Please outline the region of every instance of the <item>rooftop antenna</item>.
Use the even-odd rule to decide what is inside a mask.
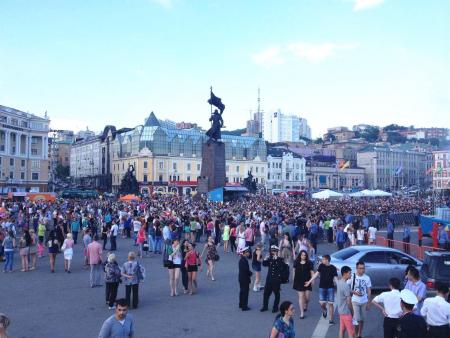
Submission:
[[[258,118],[259,117],[260,111],[260,88],[258,85],[258,100],[257,98],[258,106],[257,110],[258,114]]]

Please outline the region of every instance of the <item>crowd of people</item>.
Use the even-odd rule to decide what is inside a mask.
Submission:
[[[195,295],[197,291],[197,273],[205,265],[207,277],[215,281],[215,266],[220,258],[220,245],[224,253],[233,252],[239,255],[239,306],[242,311],[248,311],[248,297],[250,289],[256,292],[263,291],[261,312],[268,311],[270,296],[274,294],[272,313],[280,312],[276,319],[270,337],[294,337],[294,304],[288,301],[280,303],[281,285],[291,281],[294,289],[298,292],[299,318],[303,319],[307,311],[314,281],[320,276],[319,296],[322,315],[334,325],[335,286],[341,334],[346,330],[350,337],[362,337],[366,308],[372,303],[387,312],[383,294],[371,299],[370,280],[360,263],[353,275],[346,268],[339,280],[336,268],[330,264],[330,257],[326,255],[316,270],[314,264],[320,241],[336,242],[337,249],[356,244],[374,244],[376,233],[380,227],[386,226],[389,234],[395,225],[391,217],[385,218],[385,225],[379,215],[411,212],[415,215],[432,213],[432,201],[420,198],[393,198],[354,200],[320,200],[300,199],[275,196],[250,196],[237,202],[213,203],[204,200],[178,196],[157,196],[136,203],[122,202],[115,199],[81,200],[60,199],[55,202],[3,202],[0,214],[2,221],[0,231],[0,260],[5,260],[3,273],[15,272],[14,257],[17,248],[21,259],[21,271],[25,272],[37,269],[37,259],[47,253],[50,273],[55,273],[56,256],[62,252],[64,259],[64,271],[71,274],[74,248],[81,239],[85,268],[90,270],[90,284],[92,288],[105,284],[105,303],[116,312],[103,325],[99,337],[113,337],[112,332],[126,326],[127,338],[133,335],[133,321],[127,311],[139,306],[139,285],[145,278],[145,270],[138,259],[150,254],[161,255],[169,276],[169,293],[172,298],[178,296],[180,281],[184,294]],[[398,305],[405,314],[412,303],[417,314],[425,315],[430,328],[438,325],[428,322],[434,308],[428,306],[423,314],[424,295],[418,291],[413,268],[408,273],[411,277],[406,286],[417,298],[411,303],[411,294],[399,299]],[[133,247],[124,263],[118,264],[115,254],[118,244],[117,237],[133,238]],[[404,222],[402,226],[404,238],[410,240],[411,224]],[[120,283],[125,284],[125,299],[116,299]],[[262,285],[262,267],[268,267],[266,282]],[[423,336],[389,335],[385,329],[385,337],[419,337]],[[201,251],[196,249],[201,240],[206,240]],[[397,288],[397,282],[391,280],[390,287]],[[368,214],[376,216],[369,221]],[[442,287],[440,292],[445,294],[446,290]],[[109,245],[108,254],[103,256]],[[343,287],[343,279],[348,287]]]

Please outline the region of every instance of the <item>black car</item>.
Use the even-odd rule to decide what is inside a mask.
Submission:
[[[436,283],[442,283],[446,284],[450,286],[450,251],[440,251],[430,252],[426,251],[424,257],[424,259],[422,267],[420,271],[421,276],[421,280],[425,283],[429,291],[435,291]]]

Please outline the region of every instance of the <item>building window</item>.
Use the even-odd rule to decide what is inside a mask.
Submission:
[[[12,179],[14,179],[14,172],[11,171],[9,174],[9,178]]]
[[[197,164],[197,171],[200,171],[201,169],[201,164]]]
[[[240,170],[239,166],[240,165],[236,166],[236,172],[239,172]]]
[[[164,162],[158,162],[158,168],[160,169],[164,169]]]
[[[148,163],[149,162],[145,161],[143,163],[143,168],[146,169],[148,168]]]
[[[190,171],[191,169],[191,164],[189,163],[187,163],[187,171]]]
[[[261,167],[261,173],[264,174],[264,167]]]
[[[32,180],[39,180],[39,173],[32,173]]]
[[[177,168],[177,163],[175,162],[173,162],[173,170],[176,170]]]
[[[159,175],[159,182],[162,182],[163,180],[163,175]]]
[[[2,163],[2,157],[0,157],[0,166]]]
[[[21,172],[21,179],[24,180],[25,178],[25,173],[23,172]]]
[[[289,180],[289,173],[286,173],[286,180]]]
[[[256,173],[258,173],[258,169],[260,168],[256,167],[255,166]]]
[[[21,160],[21,166],[24,167],[25,167],[25,160]]]
[[[187,176],[187,181],[191,181],[191,177],[189,176]]]
[[[33,160],[31,163],[32,164],[32,168],[40,168],[40,161]]]
[[[148,178],[147,179],[147,175],[144,174],[143,177],[143,182],[147,182]],[[146,163],[145,161],[144,163]]]
[[[230,171],[229,170],[229,165],[226,165],[226,172]]]
[[[14,159],[12,158],[10,158],[10,166],[14,166]]]

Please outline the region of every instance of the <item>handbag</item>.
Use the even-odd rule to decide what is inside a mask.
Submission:
[[[146,240],[143,244],[143,251],[147,251],[145,252],[149,251],[149,245],[147,241]]]
[[[214,259],[214,261],[219,261],[220,260],[220,256],[217,254],[215,254]]]

